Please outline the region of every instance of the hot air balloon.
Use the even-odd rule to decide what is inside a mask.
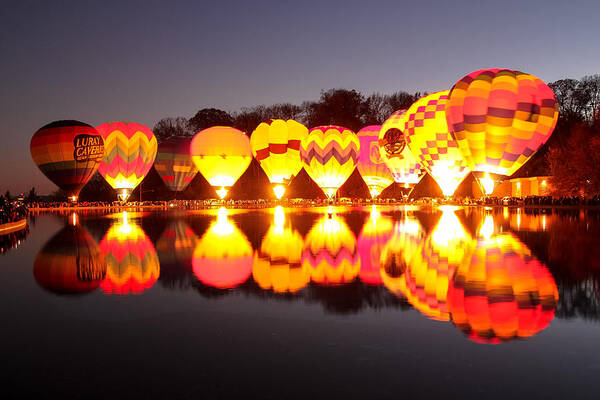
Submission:
[[[267,232],[261,244],[260,250],[255,255],[252,273],[254,281],[264,290],[272,290],[277,293],[294,293],[306,286],[310,280],[310,273],[306,267],[302,265],[301,258],[303,247],[303,239],[299,232],[293,229],[290,225],[285,223],[285,216],[282,206],[277,206],[275,210],[274,221]]]
[[[151,241],[140,226],[128,220],[127,212],[122,212],[118,221],[114,222],[100,243],[100,250],[104,255],[107,265],[106,279],[102,282],[101,287],[106,294],[116,294],[120,295],[139,294],[155,285],[160,273],[160,264],[154,247]]]
[[[532,256],[528,248],[511,233],[503,232],[494,233],[493,218],[489,215],[481,230],[474,250],[468,259],[460,265],[450,283],[448,291],[448,307],[453,324],[475,342],[494,344],[503,342],[513,339],[530,337],[545,329],[553,318],[559,297],[555,281],[545,265]]]
[[[152,166],[157,152],[157,139],[149,128],[141,124],[130,122],[106,122],[96,128],[104,138],[105,148],[104,156],[98,170],[110,186],[117,191],[118,198],[122,201],[127,201],[133,189],[142,182]]]
[[[250,139],[253,155],[260,164],[273,186],[274,193],[279,200],[282,197],[288,184],[298,173],[302,168],[299,149],[301,140],[308,135],[308,129],[300,123],[294,120],[290,120],[275,119],[263,122],[256,128],[252,134]]]
[[[311,129],[308,135],[301,140],[300,154],[305,170],[329,198],[331,199],[348,178],[354,170],[359,158],[360,143],[357,135],[347,128],[335,126],[320,126]]]
[[[212,187],[219,188],[216,193],[223,199],[229,189],[246,170],[250,164],[252,157],[252,152],[249,139],[243,132],[231,127],[215,126],[203,130],[197,133],[192,140],[190,150],[193,161],[200,172]]]
[[[380,125],[371,125],[361,129],[357,134],[360,144],[360,152],[357,167],[368,188],[370,193],[373,198],[377,197],[380,193],[394,181],[391,172],[381,158],[378,142],[379,134],[381,127]]]
[[[60,294],[84,294],[96,290],[105,278],[107,269],[106,263],[97,243],[85,229],[76,223],[76,217],[74,217],[74,224],[68,224],[50,239],[40,251],[35,259],[33,271],[36,282],[43,288],[53,293]]]
[[[442,216],[430,235],[424,240],[411,259],[404,274],[404,280],[402,289],[407,299],[416,309],[429,318],[436,320],[448,321],[450,317],[447,304],[447,297],[449,282],[452,278],[456,269],[468,258],[473,247],[473,239],[461,224],[452,207],[444,207]]]
[[[410,151],[408,147],[402,130],[404,129],[404,117],[407,110],[398,110],[391,115],[384,123],[381,128],[379,133],[378,142],[381,160],[383,161],[392,173],[395,182],[402,184],[407,188],[419,182],[424,172],[421,168],[420,164]]]
[[[451,196],[469,171],[457,147],[456,143],[449,133],[445,113],[445,107],[449,91],[442,91],[425,96],[411,105],[404,117],[404,133],[407,144],[412,154],[416,157],[420,164],[437,182],[445,196]]]
[[[76,202],[80,191],[94,174],[98,168],[104,152],[104,141],[96,129],[85,123],[72,120],[54,121],[42,127],[33,135],[30,145],[31,156],[40,169],[50,180],[67,193],[71,201]]]
[[[391,219],[380,214],[375,205],[373,205],[371,212],[367,220],[362,229],[357,241],[357,247],[361,261],[359,278],[363,283],[371,285],[378,285],[382,284],[382,280],[380,271],[381,267],[381,252],[383,247],[392,236],[394,225]]]
[[[252,272],[253,258],[253,250],[247,238],[237,227],[234,223],[228,220],[226,208],[220,208],[216,220],[209,227],[198,242],[194,251],[192,264],[194,274],[199,281],[206,285],[221,289],[231,289],[247,281]]]
[[[399,297],[406,297],[402,289],[405,287],[404,274],[412,258],[419,248],[422,238],[423,233],[420,225],[416,220],[405,215],[405,217],[394,225],[392,235],[381,250],[380,263],[380,268],[381,280],[388,290]]]
[[[344,220],[335,214],[325,215],[318,220],[306,236],[302,258],[302,263],[310,272],[312,281],[324,285],[335,285],[347,283],[354,281],[360,270],[360,258],[356,246],[356,238]]]
[[[190,155],[190,147],[191,139],[187,137],[175,136],[168,139],[158,145],[157,155],[153,166],[169,189],[175,192],[182,192],[188,185],[198,172]]]
[[[505,69],[487,69],[472,72],[457,82],[449,92],[446,116],[449,128],[468,167],[483,179],[482,183],[487,194],[493,192],[493,182],[487,173],[507,176],[512,175],[547,141],[556,125],[558,117],[558,104],[552,89],[537,77],[522,72]]]

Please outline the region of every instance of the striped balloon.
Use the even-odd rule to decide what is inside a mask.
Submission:
[[[154,167],[164,182],[172,191],[176,192],[183,191],[189,184],[198,172],[194,164],[190,155],[190,148],[191,138],[179,136],[177,137],[172,137],[159,144],[156,158],[154,162]]]
[[[302,168],[302,164],[299,151],[301,141],[308,133],[308,129],[300,123],[294,120],[289,120],[275,119],[263,122],[255,129],[251,136],[250,141],[253,155],[260,164],[272,184],[276,186],[281,184],[284,189],[289,183],[298,173]]]
[[[311,129],[306,137],[301,140],[300,154],[305,170],[330,199],[349,177],[354,170],[359,158],[360,143],[357,135],[347,128],[336,126],[320,126]]]
[[[372,197],[376,197],[387,187],[394,182],[392,174],[380,155],[380,150],[378,141],[381,127],[380,125],[370,125],[360,130],[357,134],[360,144],[360,152],[357,167],[370,192]]]
[[[558,104],[552,89],[537,77],[522,72],[505,69],[488,69],[473,72],[458,81],[453,87],[449,95],[446,115],[448,124],[462,154],[471,170],[481,172],[488,172],[501,175],[512,175],[547,141],[556,125],[558,117]]]
[[[157,139],[149,128],[138,123],[118,122],[110,122],[102,124],[96,128],[105,140],[105,153],[98,170],[110,186],[117,191],[122,200],[126,200],[133,189],[139,185],[151,168],[155,159],[157,151]]]
[[[30,150],[32,158],[39,168],[50,180],[67,193],[71,200],[75,201],[80,191],[94,174],[98,168],[104,152],[104,141],[96,129],[85,123],[72,120],[64,120],[50,123],[39,129],[33,136],[30,143]]]
[[[448,308],[455,326],[465,333],[471,340],[481,343],[495,344],[518,338],[525,338],[533,336],[547,327],[554,316],[559,297],[558,291],[553,277],[544,264],[532,256],[528,248],[511,233],[500,233],[493,236],[478,239],[473,254],[457,269],[448,291]]]
[[[381,256],[382,250],[385,245],[392,236],[394,227],[393,220],[380,214],[374,206],[357,239],[357,248],[361,262],[359,278],[363,283],[371,285],[379,285],[383,283],[380,270],[382,263]]]
[[[104,255],[107,265],[106,279],[102,282],[101,287],[106,294],[116,294],[120,295],[139,294],[155,285],[160,273],[160,264],[154,247],[151,241],[140,226],[134,223],[129,223],[124,215],[123,221],[114,222],[100,243],[100,250]]]
[[[419,182],[424,172],[421,168],[420,164],[410,151],[408,147],[403,133],[404,125],[404,117],[407,110],[398,110],[391,115],[384,123],[381,127],[378,140],[381,158],[391,172],[396,182],[407,185],[415,184]]]
[[[449,133],[445,112],[445,107],[449,91],[442,91],[425,96],[412,104],[404,118],[404,133],[409,149],[418,160],[422,167],[436,180],[444,195],[451,196],[469,171],[456,143]]]

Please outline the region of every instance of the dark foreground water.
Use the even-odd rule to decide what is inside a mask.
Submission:
[[[297,209],[181,211],[153,213],[54,215],[31,216],[29,232],[1,243],[5,251],[0,256],[0,351],[3,367],[0,376],[3,398],[61,396],[65,398],[409,398],[597,398],[600,391],[600,212],[584,211],[462,208],[370,207],[302,210]]]

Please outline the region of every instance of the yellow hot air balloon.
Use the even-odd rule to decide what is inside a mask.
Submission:
[[[157,153],[157,141],[155,136],[149,128],[137,123],[117,122],[103,123],[96,128],[104,140],[104,156],[97,171],[105,178],[109,185],[115,189],[120,200],[127,201],[133,189],[142,182],[152,166]]]
[[[355,236],[343,219],[335,214],[326,215],[319,219],[306,236],[302,259],[303,264],[310,272],[312,281],[326,285],[336,285],[354,281],[360,270],[361,261],[357,248]]]
[[[246,170],[250,164],[252,157],[250,141],[244,132],[232,127],[215,126],[203,130],[197,133],[192,140],[190,147],[190,153],[195,164],[200,172],[213,187],[218,188],[217,193],[223,199],[229,189]]]
[[[481,178],[488,177],[482,184],[490,181],[489,173],[508,176],[517,171],[549,138],[557,122],[558,116],[558,103],[551,88],[535,76],[518,71],[503,69],[487,69],[472,72],[457,82],[449,93],[446,114],[448,125],[469,168]],[[490,186],[483,185],[488,195],[492,193],[494,187],[493,180]]]
[[[426,96],[413,103],[404,117],[404,134],[410,151],[418,160],[421,165],[437,182],[445,196],[451,196],[469,171],[456,143],[449,133],[445,112],[445,107],[449,91],[440,91]]]
[[[275,210],[274,221],[262,241],[260,249],[255,255],[252,273],[254,281],[264,290],[272,290],[277,293],[296,292],[306,286],[310,280],[310,273],[306,267],[301,264],[301,258],[303,247],[303,239],[299,232],[293,229],[290,225],[285,223],[285,215],[282,207],[278,206]]]
[[[424,172],[417,160],[406,145],[406,141],[402,131],[404,128],[404,117],[406,114],[406,110],[398,110],[391,115],[384,123],[379,132],[378,142],[381,159],[386,165],[392,173],[395,182],[403,184],[406,188],[419,182]]]
[[[349,177],[354,170],[359,158],[360,143],[357,135],[347,128],[336,126],[320,126],[311,129],[308,135],[301,140],[300,154],[305,170],[329,198],[333,197],[337,191]]]
[[[303,138],[307,136],[308,130],[304,125],[294,120],[290,120],[275,119],[263,122],[255,129],[251,136],[250,141],[253,155],[260,164],[273,186],[274,193],[279,200],[282,197],[288,184],[298,173],[302,168],[302,163],[300,157],[300,143]]]

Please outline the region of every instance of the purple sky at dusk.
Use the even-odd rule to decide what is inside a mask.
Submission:
[[[508,67],[532,73],[546,82],[600,73],[599,1],[412,1],[212,1],[55,1],[5,1],[0,16],[1,135],[0,158],[0,190],[18,193],[35,186],[40,194],[50,193],[57,188],[35,167],[29,152],[30,138],[39,127],[58,119],[77,119],[95,126],[110,120],[136,121],[151,127],[162,117],[189,117],[203,107],[214,107],[233,112],[244,106],[318,99],[321,89],[354,88],[366,94],[381,93],[446,90],[471,70],[490,67]]]

